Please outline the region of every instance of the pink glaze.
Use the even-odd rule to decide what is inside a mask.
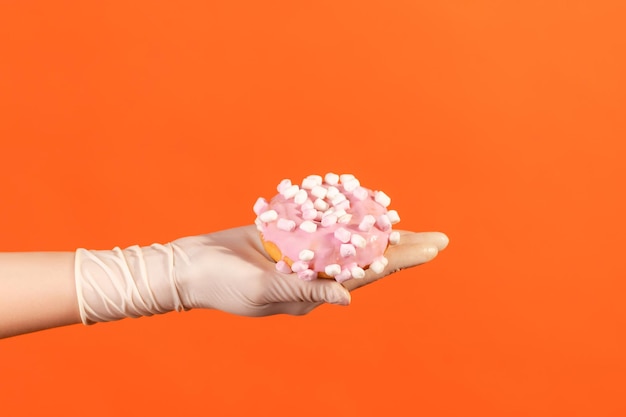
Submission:
[[[370,190],[361,186],[354,176],[346,174],[339,177],[331,173],[324,176],[325,180],[319,185],[320,176],[309,176],[302,183],[297,200],[294,185],[288,180],[283,180],[279,186],[281,192],[271,199],[267,205],[260,203],[254,206],[258,216],[256,222],[265,240],[274,243],[284,255],[296,263],[291,268],[303,279],[311,279],[311,273],[305,271],[324,272],[329,265],[335,264],[340,266],[342,272],[335,277],[338,281],[362,277],[362,269],[376,261],[375,270],[380,270],[392,230],[391,223],[395,223],[398,219],[397,213],[392,213],[393,220],[387,218],[389,199],[384,193]],[[299,258],[303,250],[311,250],[314,254],[313,258],[306,263]],[[293,221],[296,226],[290,230],[285,230],[286,221]],[[271,209],[277,213],[276,220],[274,215],[262,215]],[[311,207],[313,201],[317,201],[316,208],[328,208],[322,211]],[[336,221],[338,213],[344,221]],[[312,218],[313,210],[317,211],[316,217]],[[309,222],[317,228],[313,231]],[[304,198],[303,191],[307,193],[308,198]],[[394,233],[394,244],[397,237]],[[305,222],[304,228],[299,227]]]

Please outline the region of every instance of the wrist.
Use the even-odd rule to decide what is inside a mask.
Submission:
[[[174,257],[174,277],[182,305],[187,309],[197,308],[208,309],[216,309],[225,295],[224,286],[220,284],[219,277],[223,276],[227,267],[227,257],[216,257],[222,261],[215,261],[216,255],[220,249],[215,247],[210,235],[201,235],[180,238],[170,243]]]

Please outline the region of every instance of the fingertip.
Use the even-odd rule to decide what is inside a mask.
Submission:
[[[424,248],[424,256],[429,260],[431,260],[437,256],[439,251],[438,247],[432,246],[428,246]]]
[[[403,231],[401,233],[400,244],[419,244],[432,245],[436,246],[439,251],[444,250],[448,246],[449,242],[448,236],[444,233],[436,231],[428,232],[413,232]]]
[[[339,284],[335,284],[333,289],[328,295],[326,302],[337,305],[346,306],[350,305],[351,301],[351,294],[346,288]]]
[[[444,250],[448,245],[449,243],[449,239],[447,235],[441,232],[437,232],[437,247],[438,251]]]
[[[342,301],[340,304],[340,305],[345,306],[349,306],[351,303],[351,293],[344,287],[340,285],[341,289],[341,292],[343,296]]]

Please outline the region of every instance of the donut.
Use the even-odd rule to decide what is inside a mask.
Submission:
[[[276,263],[276,269],[283,273],[296,273],[299,278],[305,280],[328,278],[343,282],[351,278],[358,279],[365,277],[365,269],[370,268],[377,273],[382,273],[388,262],[384,255],[388,246],[399,243],[400,233],[392,230],[392,226],[400,221],[397,211],[387,209],[391,202],[390,197],[382,191],[376,191],[363,187],[353,174],[338,175],[331,172],[323,177],[319,175],[309,175],[296,185],[289,179],[283,179],[277,186],[278,193],[268,201],[260,196],[252,207],[256,216],[255,222],[265,251]]]

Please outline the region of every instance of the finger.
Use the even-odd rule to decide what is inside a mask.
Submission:
[[[322,302],[313,303],[311,302],[291,302],[287,303],[276,303],[268,305],[268,309],[265,311],[269,314],[286,314],[295,316],[299,316],[307,314],[324,303]]]
[[[371,268],[367,269],[365,277],[361,279],[351,279],[343,283],[344,287],[351,291],[355,289],[371,283],[386,276],[402,270],[420,265],[429,261],[436,257],[438,253],[438,248],[431,243],[402,243],[398,245],[389,247],[385,255],[389,262],[383,271],[377,274]]]
[[[420,232],[418,233],[404,230],[400,230],[400,244],[420,244],[436,246],[439,252],[443,250],[447,247],[449,241],[448,237],[444,233],[438,232]]]
[[[276,274],[271,280],[267,287],[264,297],[268,303],[288,303],[295,302],[318,303],[328,303],[340,305],[349,305],[351,297],[349,291],[340,284],[333,280],[322,279],[318,279],[310,281],[305,281],[301,279],[295,274]]]

